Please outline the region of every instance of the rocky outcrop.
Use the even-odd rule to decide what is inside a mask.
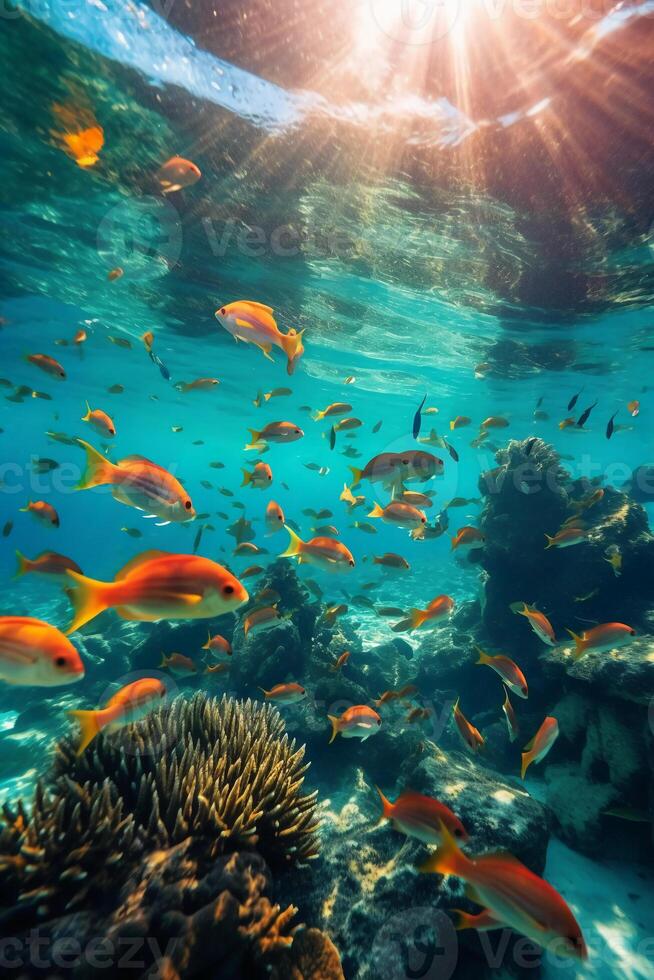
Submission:
[[[457,879],[419,873],[415,867],[426,855],[426,847],[394,830],[386,821],[378,823],[381,807],[371,782],[377,778],[391,800],[408,787],[436,797],[453,809],[472,837],[465,849],[470,853],[508,849],[539,874],[543,871],[549,831],[548,811],[516,783],[509,782],[462,752],[415,748],[396,769],[395,759],[388,759],[384,773],[372,777],[367,760],[361,760],[362,768],[354,770],[350,761],[349,782],[321,809],[322,831],[321,856],[310,870],[299,869],[288,884],[289,894],[311,912],[311,919],[331,934],[342,953],[346,975],[365,980],[396,976],[397,964],[409,955],[415,963],[424,962],[425,950],[433,949],[433,968],[442,963],[442,976],[450,976],[446,966],[455,964],[457,978],[491,978],[492,974],[475,933],[456,934],[445,910],[455,907],[473,909]],[[507,976],[519,976],[508,943],[501,958]],[[368,757],[386,758],[386,750],[377,737],[366,745]],[[388,773],[401,773],[394,788],[388,784]]]

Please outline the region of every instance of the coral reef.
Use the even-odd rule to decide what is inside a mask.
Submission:
[[[563,551],[554,548],[545,550],[545,534],[553,535],[568,518],[578,512],[581,500],[598,488],[587,480],[574,480],[561,465],[559,457],[553,448],[538,438],[527,453],[530,440],[511,442],[496,454],[499,467],[482,475],[479,486],[485,500],[480,525],[488,540],[480,562],[486,573],[483,627],[490,640],[504,645],[511,636],[531,650],[539,650],[539,641],[530,639],[527,630],[517,630],[509,606],[518,599],[533,603],[550,617],[558,637],[568,627],[575,629],[581,616],[587,621],[603,622],[619,614],[621,620],[638,626],[652,603],[649,584],[654,574],[654,539],[649,530],[647,516],[641,505],[625,494],[607,485],[602,497],[578,515],[590,531],[588,541]],[[622,575],[616,577],[604,554],[609,546],[619,547],[623,557]]]
[[[76,756],[76,741],[69,737],[58,744],[55,762],[47,781],[38,784],[29,815],[20,802],[13,808],[6,806],[0,842],[1,921],[6,929],[25,930],[40,922],[78,915],[80,909],[90,907],[109,929],[131,919],[114,904],[118,893],[137,919],[148,918],[154,882],[179,881],[179,907],[189,919],[227,913],[219,879],[212,876],[237,866],[242,881],[236,898],[252,906],[252,934],[247,937],[249,946],[256,940],[261,954],[277,950],[291,915],[259,900],[264,888],[245,868],[295,864],[317,856],[316,792],[302,796],[301,789],[308,764],[303,764],[304,749],[289,740],[277,710],[271,706],[197,694],[190,702],[179,697],[142,721],[114,735],[100,735],[81,757]],[[187,893],[193,880],[199,903],[195,908]],[[184,931],[197,943],[197,931],[191,922]],[[180,971],[179,976],[196,976],[196,966]],[[209,952],[197,950],[188,957],[207,957]],[[229,852],[237,853],[237,865],[229,864]],[[183,872],[185,861],[193,873]]]

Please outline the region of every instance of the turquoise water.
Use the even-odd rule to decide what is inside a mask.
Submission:
[[[566,20],[555,43],[547,20],[518,22],[527,50],[538,51],[529,73],[514,34],[516,70],[507,82],[507,63],[498,57],[496,86],[474,62],[479,40],[467,14],[452,63],[471,57],[452,88],[430,62],[404,76],[388,51],[388,75],[371,51],[336,58],[321,9],[324,49],[306,32],[307,62],[323,70],[298,77],[298,41],[252,46],[247,23],[235,29],[232,10],[157,10],[134,2],[36,2],[5,9],[0,34],[3,68],[0,287],[0,496],[2,615],[36,616],[65,631],[72,613],[61,584],[35,574],[16,578],[16,549],[31,559],[46,549],[64,553],[91,578],[107,582],[137,553],[151,549],[204,556],[240,575],[254,562],[268,568],[289,543],[286,531],[265,537],[265,507],[272,498],[305,541],[319,525],[333,525],[357,563],[346,575],[296,565],[300,580],[318,583],[323,603],[349,605],[331,652],[348,642],[363,673],[355,679],[371,704],[385,673],[375,650],[398,636],[374,607],[423,608],[441,593],[472,612],[421,645],[423,632],[400,633],[411,645],[410,660],[388,652],[388,688],[422,677],[463,645],[489,642],[481,627],[489,570],[478,553],[470,560],[452,551],[452,537],[462,526],[483,524],[491,508],[480,479],[508,443],[537,437],[555,449],[569,474],[568,492],[625,486],[638,466],[651,463],[653,332],[652,326],[651,145],[642,52],[653,8],[647,1]],[[602,946],[567,976],[651,978],[651,808],[634,823],[600,824],[606,839],[585,849],[557,810],[542,767],[533,767],[525,785],[532,796],[555,808],[546,875],[566,896],[587,935]],[[157,631],[148,624],[119,628],[113,611],[71,638],[90,653],[83,682],[54,690],[3,685],[0,695],[0,800],[29,799],[59,737],[70,730],[65,710],[93,707],[140,671],[128,652]],[[373,456],[424,448],[444,460],[444,474],[407,488],[430,494],[427,522],[448,527],[425,541],[368,516],[374,504],[389,503],[389,487],[358,486],[368,504],[351,512],[338,496]],[[179,478],[199,516],[192,522],[162,526],[113,499],[106,487],[77,491],[84,460],[80,437],[116,462],[136,453]],[[412,774],[369,775],[365,753],[340,756],[332,774],[321,747],[330,733],[324,706],[340,696],[332,676],[292,675],[281,658],[277,681],[320,686],[313,715],[293,707],[288,726],[316,764],[311,786],[346,825],[354,789],[379,780],[398,796]],[[305,351],[291,377],[277,347],[269,360],[251,344],[235,343],[213,314],[238,299],[271,305],[281,331],[304,330]],[[293,896],[305,920],[332,935],[349,977],[389,976],[353,951],[363,940],[338,918],[307,921],[321,902],[301,899]],[[420,692],[428,707],[449,691],[482,730],[493,723],[480,685],[448,679]],[[257,699],[263,675],[255,662],[251,676],[173,680],[181,697],[199,689]],[[520,618],[512,617],[494,645],[539,673],[539,647]],[[244,450],[249,432],[281,419],[302,427],[303,439],[258,453]],[[101,126],[104,143],[93,166],[83,167],[62,146],[61,132]],[[164,196],[156,172],[173,154],[192,160],[202,172],[199,182]],[[529,734],[580,682],[565,675],[553,689],[538,688]],[[389,5],[371,3],[333,14],[339,25],[363,16],[370,45]],[[338,401],[363,425],[330,441],[330,420],[312,416]],[[265,554],[236,556],[230,527],[244,515]],[[652,679],[643,671],[643,688],[624,703],[637,704],[639,744],[652,745],[646,714]],[[263,491],[242,485],[242,470],[261,458],[273,468],[273,486]],[[526,525],[523,546],[508,517],[506,540],[537,568],[541,558]],[[405,575],[382,575],[371,557],[398,551],[412,566]],[[83,420],[87,403],[115,421],[116,437],[99,436]],[[38,499],[56,508],[61,526],[47,529],[22,507]],[[24,358],[38,352],[58,359],[67,377],[57,381]],[[495,747],[485,762],[499,779],[520,780]],[[455,452],[414,439],[414,414],[425,397],[419,437],[445,436]],[[517,575],[507,585],[513,601],[537,602]],[[617,782],[609,806],[643,807]],[[471,446],[489,415],[508,423]],[[182,385],[208,376],[221,382],[210,390],[181,391]],[[462,957],[454,976],[489,975]],[[652,613],[644,607],[634,627],[648,640]],[[597,916],[591,880],[610,889]],[[241,614],[210,626],[236,636]],[[586,425],[559,426],[596,402]],[[266,572],[243,580],[253,598],[266,579]],[[580,612],[577,623],[556,621],[580,631],[599,621]],[[257,392],[292,390],[257,407]],[[575,560],[581,546],[558,553],[562,567]],[[148,330],[164,373],[140,339]],[[13,731],[14,720],[28,709],[36,720]],[[272,16],[264,4],[253,6],[250,21]],[[35,472],[39,458],[59,464],[48,473]],[[478,832],[475,841],[488,851],[498,843]],[[445,748],[463,751],[450,727]],[[624,161],[612,159],[611,143],[624,148]],[[219,38],[212,25],[224,15],[226,28]],[[394,731],[414,730],[397,714]],[[112,643],[120,650],[120,665],[112,669]],[[651,787],[651,771],[643,767],[641,785]],[[457,415],[472,422],[450,431]]]

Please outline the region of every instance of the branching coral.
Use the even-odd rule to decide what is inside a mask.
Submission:
[[[20,803],[15,810],[5,807],[5,825],[0,836],[0,888],[7,905],[15,903],[16,911],[38,908],[45,915],[54,907],[69,910],[92,896],[96,901],[109,894],[146,852],[169,848],[190,838],[194,853],[208,863],[221,853],[253,848],[271,865],[304,861],[317,855],[316,795],[300,793],[308,764],[303,764],[304,749],[288,739],[279,713],[271,705],[210,698],[200,692],[191,701],[179,698],[117,735],[100,735],[85,753],[77,758],[75,739],[68,738],[59,743],[54,767],[47,785],[38,785],[29,820]]]

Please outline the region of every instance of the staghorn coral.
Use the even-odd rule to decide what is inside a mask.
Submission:
[[[19,919],[35,909],[42,917],[55,908],[68,911],[91,898],[98,902],[110,895],[146,852],[168,849],[190,838],[194,850],[206,864],[225,852],[255,849],[269,864],[288,864],[314,858],[317,853],[317,824],[315,812],[317,792],[302,796],[301,787],[308,764],[302,764],[304,749],[288,739],[279,713],[271,705],[210,698],[200,692],[190,702],[180,697],[117,735],[100,735],[82,756],[76,757],[76,742],[69,737],[58,744],[54,766],[46,784],[38,784],[29,819],[20,801],[16,808],[4,807],[5,826],[0,834],[0,886],[5,910],[1,918]]]

